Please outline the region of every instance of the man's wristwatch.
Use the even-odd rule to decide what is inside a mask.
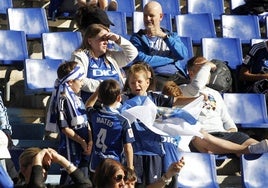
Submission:
[[[165,174],[163,176],[162,174],[161,180],[167,185],[169,185],[172,180],[172,178],[173,177],[167,178]]]

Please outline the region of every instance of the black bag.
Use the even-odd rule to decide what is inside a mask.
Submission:
[[[212,71],[211,70],[211,75],[209,83],[208,82],[207,86],[218,91],[222,93],[229,91],[232,89],[232,76],[230,68],[228,66],[228,62],[220,60],[214,59],[209,62],[212,62],[217,66],[216,70]]]

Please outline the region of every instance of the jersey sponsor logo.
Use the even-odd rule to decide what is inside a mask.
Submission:
[[[97,76],[95,77],[99,76],[97,77],[102,76],[112,76],[116,74],[116,71],[114,70],[93,70],[92,72],[93,76]]]
[[[165,142],[175,144],[173,145],[178,145],[178,139],[177,139],[173,137],[165,136],[161,136],[161,142]]]
[[[130,129],[132,128],[128,129],[128,133],[130,138],[133,138],[134,136],[132,129]]]

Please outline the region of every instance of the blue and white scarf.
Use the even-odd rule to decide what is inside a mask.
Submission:
[[[84,123],[84,118],[82,113],[78,110],[81,102],[78,97],[70,87],[68,83],[68,81],[72,80],[81,79],[84,77],[84,71],[78,66],[76,66],[70,73],[61,79],[56,79],[55,82],[54,86],[55,90],[52,93],[52,94],[48,110],[46,121],[46,130],[48,131],[55,132],[59,132],[58,128],[56,124],[57,122],[57,118],[58,118],[60,114],[58,114],[60,111],[61,106],[59,105],[60,97],[63,93],[70,103],[68,103],[70,109],[72,109],[71,112],[73,112],[71,125],[73,126],[78,125]]]

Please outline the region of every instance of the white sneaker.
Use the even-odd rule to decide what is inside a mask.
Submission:
[[[268,152],[268,140],[266,139],[265,139],[260,142],[259,143],[248,146],[248,148],[250,152],[250,153],[259,154],[265,153]]]

